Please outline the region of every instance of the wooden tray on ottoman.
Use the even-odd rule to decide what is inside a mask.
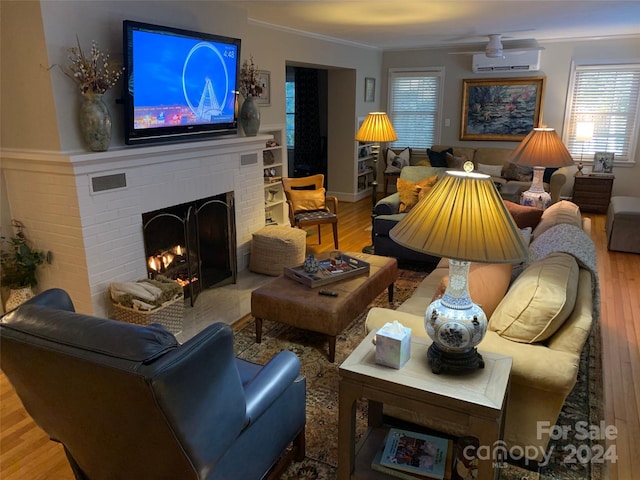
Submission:
[[[370,269],[369,263],[354,257],[348,255],[342,254],[342,264],[334,266],[328,258],[324,259],[319,259],[320,267],[318,271],[314,273],[306,273],[302,265],[294,267],[284,267],[284,275],[311,288],[322,286],[348,278],[368,273]]]

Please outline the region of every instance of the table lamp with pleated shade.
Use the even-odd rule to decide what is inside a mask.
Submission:
[[[430,304],[425,313],[425,330],[433,341],[428,351],[428,358],[434,373],[445,371],[460,372],[484,367],[484,362],[476,347],[485,335],[487,327],[487,318],[481,307],[473,302],[469,295],[468,278],[470,262],[499,263],[520,263],[528,257],[527,247],[514,220],[509,213],[490,176],[471,172],[473,164],[467,161],[464,171],[449,171],[390,232],[390,236],[396,243],[420,252],[449,259],[449,279],[444,295]]]

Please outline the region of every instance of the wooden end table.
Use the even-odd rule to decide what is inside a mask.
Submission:
[[[478,438],[480,446],[494,447],[494,442],[502,439],[505,419],[505,409],[509,388],[512,357],[481,351],[486,367],[463,375],[439,375],[433,374],[427,360],[427,349],[432,340],[413,336],[411,343],[411,357],[405,366],[398,370],[375,364],[375,347],[372,342],[376,331],[372,331],[342,364],[339,369],[339,439],[338,480],[388,478],[378,472],[366,470],[377,450],[381,447],[384,436],[382,418],[383,404],[405,409],[422,418],[431,418],[435,423],[435,429],[454,436],[470,436]],[[356,401],[360,398],[366,398],[369,404],[368,413],[369,430],[360,443],[356,459],[355,430],[355,417]],[[484,480],[496,477],[491,460],[481,460],[479,464],[478,479]]]
[[[602,213],[607,213],[611,197],[613,184],[615,177],[612,175],[600,175],[596,176],[584,175],[576,175],[574,178],[574,185],[572,195],[572,202],[579,206],[581,212]]]

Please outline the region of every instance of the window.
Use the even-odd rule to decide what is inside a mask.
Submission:
[[[286,81],[285,87],[286,89],[286,130],[287,148],[293,148],[295,143],[294,138],[295,140],[295,81]]]
[[[640,127],[640,64],[600,65],[574,65],[572,67],[565,118],[563,141],[574,158],[583,158],[591,161],[595,152],[615,152],[614,163],[619,164],[634,161],[638,131]],[[586,125],[588,134],[584,137],[579,136],[579,130]]]
[[[389,106],[388,113],[398,137],[397,141],[392,143],[391,147],[400,147],[429,148],[434,144],[439,143],[440,135],[440,117],[442,109],[443,84],[444,68],[433,68],[431,69],[390,69],[389,76]]]

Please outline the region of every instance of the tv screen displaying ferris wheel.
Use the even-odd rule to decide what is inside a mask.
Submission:
[[[125,20],[123,24],[124,41],[125,89],[125,144],[131,144],[204,139],[216,135],[237,133],[237,97],[240,62],[241,39]]]

